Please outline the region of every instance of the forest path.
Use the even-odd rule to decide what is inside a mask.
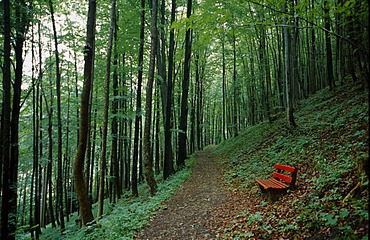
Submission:
[[[222,209],[222,205],[232,200],[233,196],[225,187],[222,182],[222,174],[221,167],[211,152],[216,146],[212,146],[195,154],[195,162],[192,169],[192,175],[184,183],[181,189],[174,195],[172,199],[165,203],[165,207],[152,219],[147,227],[143,229],[142,234],[136,238],[139,239],[212,239],[216,238],[216,230],[219,226],[219,221],[213,221],[213,217],[219,216],[217,209]]]

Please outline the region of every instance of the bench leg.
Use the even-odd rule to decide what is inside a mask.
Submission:
[[[277,192],[273,190],[269,190],[268,193],[269,199],[273,202],[277,201],[279,198],[278,192]]]
[[[259,184],[260,189],[263,194],[266,193],[266,189],[260,185]]]

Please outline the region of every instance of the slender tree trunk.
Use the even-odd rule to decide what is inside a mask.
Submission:
[[[155,129],[155,135],[154,139],[155,145],[155,173],[157,176],[160,172],[160,165],[161,160],[160,147],[160,107],[159,101],[156,101],[156,110]],[[159,88],[158,83],[157,85],[157,89]],[[159,95],[157,90],[157,96]]]
[[[57,207],[58,218],[60,221],[61,231],[64,231],[65,228],[63,206],[63,181],[62,183],[63,178],[62,174],[63,172],[62,157],[62,132],[61,109],[61,81],[60,64],[57,35],[55,22],[54,15],[53,4],[52,0],[49,0],[49,4],[51,17],[53,28],[55,52],[56,63],[56,84],[57,104],[58,134],[58,163],[57,186],[57,195],[56,193],[57,200],[56,209]]]
[[[182,85],[181,106],[180,120],[179,127],[178,152],[177,165],[179,169],[185,166],[185,160],[187,156],[187,128],[188,106],[188,99],[189,87],[190,71],[191,55],[192,35],[192,31],[189,27],[186,32],[185,41],[185,52],[184,69],[184,73]],[[192,0],[187,0],[187,18],[189,19],[191,15],[192,7]]]
[[[222,115],[223,117],[222,124],[223,140],[226,140],[228,136],[228,132],[227,127],[228,129],[227,112],[227,95],[226,76],[226,68],[225,49],[225,32],[223,32],[223,37],[221,41],[222,49],[222,97],[223,101],[222,108]]]
[[[311,36],[311,58],[310,56],[311,63],[310,80],[310,93],[313,94],[316,92],[316,87],[317,89],[316,82],[316,44],[315,29],[311,23],[310,28],[311,26],[311,32],[310,30]],[[312,0],[312,3],[311,8],[314,9],[314,0]]]
[[[168,65],[167,86],[167,94],[165,114],[164,129],[164,157],[163,176],[166,180],[170,175],[174,173],[173,159],[172,148],[172,136],[171,131],[172,123],[171,119],[172,113],[172,106],[173,80],[174,76],[173,72],[174,68],[174,48],[175,44],[174,35],[174,30],[172,27],[170,30]],[[171,3],[172,4],[171,11],[171,25],[175,21],[176,9],[176,0],[172,0]]]
[[[43,131],[40,126],[41,126],[43,117],[42,104],[42,95],[40,92],[41,86],[41,82],[43,77],[42,64],[43,64],[42,57],[42,50],[41,41],[38,43],[39,63],[39,71],[38,80],[36,86],[36,93],[37,109],[39,109],[36,124],[38,126],[37,129],[40,132],[37,134],[38,138],[37,145],[38,151],[38,155],[39,159],[43,159]],[[41,221],[44,217],[41,211],[42,208],[45,208],[46,204],[45,205],[41,204],[42,194],[43,190],[42,172],[44,167],[40,164],[38,164],[38,183],[37,183],[39,187],[38,192],[35,197],[36,204],[35,209],[35,215],[39,215],[39,219],[35,223],[40,225],[37,232],[41,235],[41,228],[42,226]],[[38,39],[41,39],[41,34],[38,30]],[[38,23],[38,29],[40,29],[40,23]],[[45,180],[45,174],[44,177]]]
[[[284,80],[285,78],[286,101],[287,105],[286,108],[287,118],[289,126],[293,128],[297,126],[296,125],[293,114],[292,94],[291,89],[291,66],[290,36],[290,32],[288,24],[288,20],[287,17],[284,17],[284,36],[285,64],[285,75]],[[286,4],[284,4],[283,9],[284,12],[286,12]]]
[[[28,194],[27,190],[28,176],[29,175],[26,175],[24,180],[23,181],[23,186],[22,190],[23,194],[23,198],[21,206],[22,206],[21,215],[21,225],[22,227],[25,223],[26,211],[26,202]],[[31,231],[31,238],[34,238],[33,234]],[[30,204],[32,204],[32,201],[34,200],[30,200]],[[31,216],[33,215],[31,214],[30,214]]]
[[[194,106],[192,112],[192,118],[193,130],[194,132],[196,127],[196,141],[197,145],[196,149],[199,150],[202,148],[202,142],[201,115],[201,93],[200,84],[201,86],[200,79],[200,74],[199,59],[200,57],[198,52],[195,56],[195,85],[195,92],[194,97],[195,95],[194,103],[195,101]]]
[[[11,200],[11,192],[9,179],[10,175],[9,167],[10,165],[10,130],[11,108],[11,23],[10,19],[11,9],[9,0],[3,0],[4,37],[3,54],[2,82],[3,88],[2,110],[1,117],[0,146],[0,157],[1,161],[0,164],[2,180],[0,185],[2,193],[1,210],[1,230],[0,239],[8,239],[15,232],[11,232],[9,219]]]
[[[44,101],[46,102],[46,106],[48,110],[48,157],[47,172],[46,176],[47,180],[47,186],[48,204],[48,208],[50,216],[50,220],[53,228],[57,227],[56,226],[54,213],[53,200],[53,194],[52,183],[52,179],[53,151],[53,140],[52,135],[53,131],[52,127],[53,127],[52,121],[53,113],[53,97],[54,99],[53,93],[51,88],[50,93],[50,100],[48,105],[48,101]],[[51,79],[50,82],[50,86],[52,86]]]
[[[139,183],[142,183],[144,180],[143,163],[143,126],[144,125],[140,124],[139,129],[139,139],[140,139],[139,143],[139,147],[138,160],[139,174],[138,179]]]
[[[113,93],[114,99],[112,103],[112,116],[113,114],[112,121],[112,142],[111,161],[114,168],[114,187],[117,199],[120,199],[121,195],[121,185],[122,187],[121,181],[123,174],[123,161],[119,161],[118,154],[118,119],[117,117],[119,100],[117,99],[119,95],[118,88],[118,76],[117,67],[118,63],[117,42],[117,32],[118,28],[115,22],[114,41],[114,47],[113,74],[112,79],[113,77]]]
[[[135,128],[134,133],[134,148],[133,153],[132,174],[132,193],[134,196],[138,196],[138,169],[139,147],[139,137],[141,118],[141,89],[143,74],[143,63],[144,45],[145,11],[145,0],[141,0],[141,13],[140,20],[141,18],[140,33],[140,39],[138,67],[137,95],[136,104]]]
[[[64,167],[64,172],[63,181],[65,184],[63,185],[64,199],[64,203],[66,211],[65,213],[67,222],[69,222],[69,218],[70,210],[69,203],[68,199],[69,199],[68,193],[69,189],[70,167],[70,162],[69,145],[69,141],[70,133],[69,124],[67,124],[66,127],[65,146]],[[66,118],[67,122],[70,122],[70,108],[71,90],[69,85],[68,88],[67,109],[67,114]],[[67,73],[67,79],[68,83],[70,82],[69,73]],[[70,67],[69,62],[67,65],[69,70]]]
[[[32,112],[33,110],[32,119],[33,143],[33,164],[31,180],[30,195],[29,197],[30,201],[29,214],[30,212],[29,219],[29,223],[31,231],[31,238],[34,239],[35,237],[34,233],[35,229],[32,228],[34,224],[35,219],[34,214],[35,213],[33,209],[34,203],[34,198],[33,200],[34,192],[34,188],[36,188],[35,183],[36,172],[37,166],[36,164],[38,160],[38,149],[36,143],[35,143],[38,139],[35,135],[39,133],[36,129],[36,115],[38,118],[38,114],[36,112],[36,107],[35,82],[34,69],[32,69],[32,77],[31,75],[33,88],[32,91]],[[32,44],[31,49],[32,61],[33,63],[34,59],[34,45]],[[34,30],[32,26],[32,43],[34,42]],[[22,226],[23,224],[23,216],[22,218]],[[37,200],[36,197],[35,200]],[[36,144],[36,149],[35,147]]]
[[[41,80],[40,76],[42,75],[41,67],[40,69],[39,77],[36,81],[34,74],[34,71],[32,71],[32,83],[33,89],[32,93],[33,97],[32,99],[33,105],[33,119],[32,123],[33,127],[33,170],[31,182],[30,205],[30,227],[35,230],[36,235],[36,239],[39,239],[39,234],[41,233],[40,222],[40,192],[39,190],[41,186],[39,179],[42,175],[39,175],[39,139],[40,141],[39,135],[40,131],[39,116],[39,81]],[[34,61],[34,47],[33,43],[31,47],[32,57],[32,61]],[[34,40],[34,30],[32,27],[32,40]],[[35,206],[34,212],[32,209],[33,201]],[[34,197],[33,194],[33,185],[35,190]],[[31,231],[31,236],[33,236],[33,231]],[[33,213],[35,218],[33,220]],[[37,226],[34,229],[33,226]]]
[[[76,190],[78,196],[80,212],[81,224],[83,226],[93,221],[92,209],[88,196],[84,177],[83,173],[84,169],[84,159],[86,151],[86,144],[88,136],[89,124],[88,120],[89,110],[89,102],[93,80],[92,72],[93,72],[95,41],[95,33],[96,11],[96,0],[89,0],[89,5],[87,25],[87,37],[85,49],[84,83],[81,99],[80,122],[80,126],[78,147],[74,165],[74,174]]]
[[[236,59],[236,44],[235,29],[233,29],[232,41],[233,49],[233,134],[234,132],[233,136],[236,137],[238,136],[238,123],[237,104],[238,93],[237,78]]]
[[[161,0],[160,13],[159,11],[160,19],[160,23],[158,27],[157,54],[157,64],[158,74],[161,78],[160,84],[162,109],[163,123],[165,123],[167,93],[167,87],[166,64],[166,58],[167,60],[166,51],[166,34],[165,30],[166,24],[166,4],[165,0]]]
[[[102,145],[102,149],[100,167],[100,183],[99,192],[98,211],[98,215],[97,213],[98,218],[102,216],[103,212],[104,202],[104,184],[105,180],[106,162],[107,138],[108,129],[108,125],[109,119],[108,120],[109,106],[109,88],[110,82],[111,60],[112,50],[116,19],[116,0],[112,0],[111,5],[111,16],[109,38],[107,50],[106,66],[105,75],[105,88],[104,86],[105,91],[104,112],[103,122]]]
[[[40,165],[39,169],[40,173],[39,172],[40,177],[39,182],[40,180],[40,186],[42,186],[40,196],[41,194],[41,212],[40,227],[45,227],[46,223],[47,213],[47,195],[48,191],[47,186],[48,185],[47,178],[47,165],[42,168]],[[40,128],[40,135],[39,133],[40,142],[39,146],[38,146],[40,150],[40,158],[44,157],[43,156],[43,141],[42,143],[43,136],[43,132]],[[44,121],[43,120],[43,113],[42,94],[39,94],[40,111],[39,116],[40,122]],[[39,85],[38,88],[42,88],[42,85],[39,81]],[[40,46],[39,44],[39,53],[41,56]],[[40,179],[43,174],[43,180]],[[41,70],[41,66],[40,64],[40,68]]]
[[[157,189],[157,185],[154,177],[153,164],[153,155],[151,149],[151,140],[150,136],[151,130],[152,103],[153,88],[155,68],[155,59],[157,52],[157,14],[158,10],[157,5],[157,0],[152,0],[152,10],[151,33],[151,47],[149,67],[149,73],[147,85],[146,90],[146,106],[145,110],[146,114],[145,120],[143,145],[144,149],[144,169],[146,181],[150,189],[151,196],[155,195]]]
[[[325,31],[326,53],[327,76],[327,78],[330,90],[333,90],[335,87],[335,83],[333,73],[333,67],[332,52],[331,39],[329,34],[330,30],[330,15],[329,8],[328,4],[329,4],[328,0],[325,0],[324,3],[324,13],[325,25],[325,29],[328,31]]]

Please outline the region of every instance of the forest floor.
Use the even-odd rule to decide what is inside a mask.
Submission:
[[[368,177],[365,173],[368,163],[369,143],[368,92],[362,90],[357,83],[340,87],[332,92],[326,89],[299,103],[295,115],[299,128],[287,129],[284,116],[272,123],[265,122],[248,128],[235,138],[227,140],[217,146],[212,146],[195,154],[191,175],[176,193],[149,222],[142,230],[137,232],[136,239],[318,239],[368,239],[368,198]],[[271,174],[275,163],[291,165],[298,168],[296,188],[279,197],[278,201],[273,201],[260,191],[255,181],[256,178],[265,178]]]
[[[217,229],[220,227],[221,221],[214,221],[216,216],[221,217],[218,210],[228,203],[233,202],[239,205],[239,201],[233,193],[228,190],[222,181],[222,175],[221,166],[211,152],[216,147],[212,146],[195,154],[195,162],[192,168],[192,174],[170,201],[167,201],[162,209],[150,222],[148,226],[144,228],[142,232],[136,239],[209,239],[216,238]],[[232,214],[232,209],[227,209],[224,214]]]
[[[73,214],[63,233],[57,228],[49,227],[43,230],[42,239],[77,239],[81,240],[104,239],[223,239],[298,239],[322,240],[331,239],[352,239],[367,240],[369,235],[369,166],[369,106],[368,91],[364,91],[359,84],[348,84],[333,91],[325,89],[297,104],[295,117],[298,127],[294,129],[287,128],[284,112],[274,123],[263,122],[240,131],[236,138],[230,138],[217,145],[208,146],[205,150],[197,152],[186,160],[186,167],[176,173],[165,181],[158,175],[158,193],[151,198],[146,184],[139,185],[140,197],[132,197],[129,192],[114,205],[106,198],[105,207],[105,215],[93,226],[80,229],[74,220],[78,218],[77,213]],[[255,180],[270,177],[275,163],[285,164],[297,167],[298,173],[295,189],[280,196],[278,200],[272,202],[266,194],[262,194]],[[17,239],[31,239],[28,231],[17,235]],[[95,215],[98,205],[94,204],[92,209]]]

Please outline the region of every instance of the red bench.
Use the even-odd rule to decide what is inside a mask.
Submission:
[[[279,164],[275,164],[274,167],[276,170],[273,174],[271,178],[263,180],[264,179],[256,179],[257,184],[258,183],[261,190],[264,193],[268,192],[273,198],[276,194],[277,193],[286,192],[287,189],[294,189],[296,181],[297,173],[297,168],[291,166]],[[286,172],[288,172],[289,175],[282,174]]]

